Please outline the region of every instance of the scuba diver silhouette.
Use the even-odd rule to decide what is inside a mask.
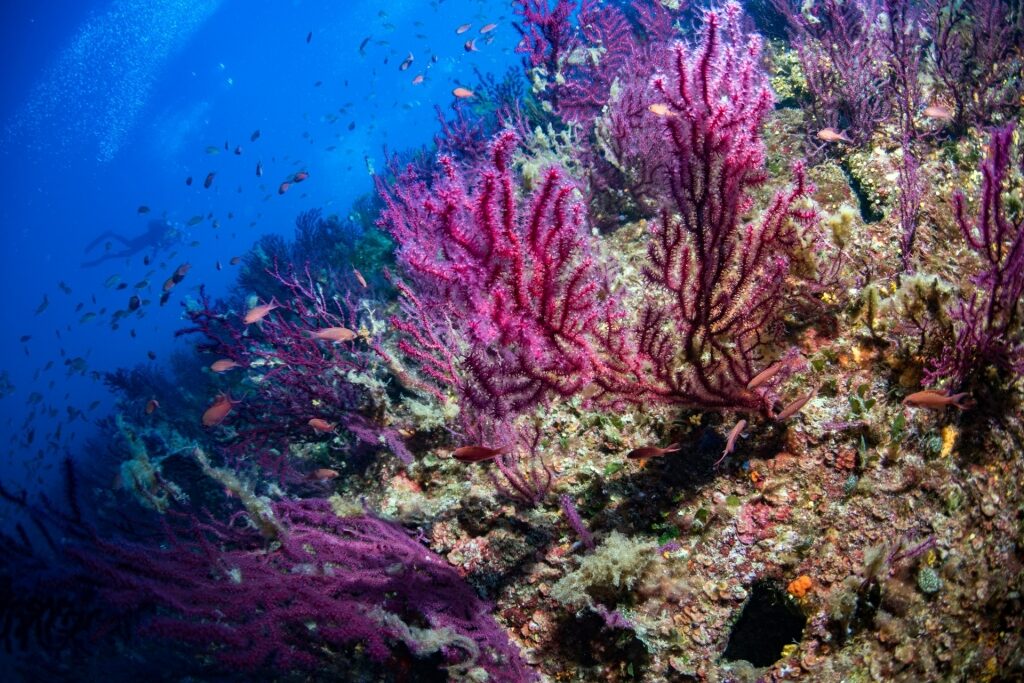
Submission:
[[[142,234],[134,237],[126,237],[110,230],[104,231],[85,247],[85,251],[89,252],[105,239],[118,241],[124,245],[124,249],[117,251],[111,251],[112,244],[108,243],[106,253],[93,260],[83,262],[81,267],[90,267],[98,265],[104,261],[133,256],[148,249],[151,256],[160,250],[168,247],[180,241],[183,235],[181,231],[162,218],[149,221],[146,231]]]

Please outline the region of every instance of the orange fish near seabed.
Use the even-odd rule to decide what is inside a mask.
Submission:
[[[463,87],[457,87],[452,90],[452,95],[459,99],[471,98],[475,96],[475,94],[473,91]]]
[[[309,332],[310,337],[323,341],[340,342],[351,341],[357,337],[357,333],[345,327],[333,327]]]
[[[853,140],[848,137],[845,133],[838,132],[834,128],[828,127],[819,131],[816,135],[819,139],[829,143],[840,142],[848,144],[852,144]]]
[[[722,455],[718,462],[719,462],[735,450],[736,441],[746,428],[748,422],[744,419],[740,419],[728,434],[726,445]]]
[[[973,406],[969,393],[964,392],[951,395],[946,391],[924,390],[907,396],[902,403],[907,406],[939,410],[951,405],[962,411]]]
[[[151,399],[146,403],[145,411],[147,415],[151,414],[156,411],[159,406],[159,402],[155,399]]]
[[[321,481],[326,481],[334,479],[338,477],[339,473],[335,470],[327,468],[320,468],[312,472],[307,476],[310,480]]]
[[[230,359],[220,359],[211,364],[210,370],[217,373],[223,373],[235,368],[240,367],[240,364]]]
[[[272,311],[280,307],[273,298],[270,303],[266,304],[258,305],[249,310],[244,317],[244,323],[248,325],[261,321],[264,318]]]
[[[202,424],[207,427],[219,425],[231,411],[234,403],[227,394],[219,394],[212,405],[205,411],[202,417]]]
[[[659,117],[671,117],[678,115],[670,109],[669,106],[663,103],[653,103],[648,108],[649,111]]]
[[[317,432],[333,432],[335,428],[335,425],[321,418],[311,418],[307,424]]]
[[[785,367],[784,363],[780,361],[771,365],[751,379],[747,385],[747,389],[752,390],[760,386],[769,380]]]
[[[457,449],[453,452],[453,457],[461,462],[472,463],[488,461],[510,452],[510,448],[506,447],[498,449],[480,446],[465,446]]]
[[[779,421],[789,418],[799,412],[804,406],[816,393],[812,391],[793,401],[782,409],[774,418]]]
[[[680,448],[679,443],[674,443],[664,448],[653,446],[642,447],[632,450],[625,456],[630,459],[641,460],[646,460],[655,457],[659,457],[669,453],[679,452]]]
[[[926,117],[946,122],[951,121],[953,117],[952,111],[946,107],[941,105],[928,105],[923,111],[923,113]]]

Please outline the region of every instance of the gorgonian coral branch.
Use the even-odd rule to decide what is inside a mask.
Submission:
[[[657,292],[642,308],[632,348],[619,347],[617,377],[600,381],[609,392],[643,400],[648,397],[709,408],[738,408],[771,412],[765,390],[748,390],[745,386],[764,364],[764,353],[773,340],[792,248],[797,244],[798,224],[809,224],[816,216],[803,205],[811,190],[801,164],[794,165],[794,185],[777,193],[757,221],[744,224],[741,217],[753,207],[752,190],[766,181],[764,146],[760,136],[761,124],[774,103],[760,60],[761,43],[757,36],[744,36],[740,28],[741,10],[736,3],[706,13],[699,46],[676,43],[659,62],[668,66],[654,76],[646,93],[646,126],[625,129],[626,135],[648,135],[655,129],[665,150],[665,169],[653,187],[662,209],[653,226],[644,276]]]
[[[984,268],[971,279],[976,288],[967,299],[956,304],[950,313],[953,323],[954,340],[932,364],[925,377],[926,384],[946,382],[954,389],[959,389],[985,368],[992,366],[1006,375],[1018,377],[1024,375],[1024,335],[1021,328],[1020,303],[1024,290],[1024,218],[1019,209],[1012,213],[1004,200],[1008,194],[1006,187],[1011,171],[1013,125],[992,131],[988,155],[981,165],[982,179],[979,211],[974,217],[968,216],[966,195],[960,190],[953,195],[954,215],[958,226],[969,247],[983,260]],[[1020,155],[1020,171],[1024,174],[1024,155]]]
[[[429,182],[408,172],[390,190],[382,188],[386,205],[380,223],[397,241],[397,259],[407,284],[398,286],[403,296],[403,315],[392,322],[406,336],[400,347],[435,387],[435,393],[455,392],[462,406],[475,413],[500,418],[516,416],[556,395],[570,396],[589,384],[601,362],[595,331],[610,315],[606,309],[613,304],[606,281],[599,276],[590,247],[585,208],[575,187],[558,167],[544,170],[530,199],[521,198],[511,159],[518,137],[506,130],[492,143],[490,167],[474,173],[462,170],[450,157],[440,157],[438,173]]]

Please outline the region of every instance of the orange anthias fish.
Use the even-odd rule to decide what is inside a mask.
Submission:
[[[296,183],[300,183],[309,177],[309,173],[303,170],[295,173],[292,178],[292,182]]]
[[[318,481],[326,481],[334,479],[338,477],[339,473],[335,470],[327,468],[320,468],[307,475],[308,479]]]
[[[467,41],[464,45],[464,50],[467,52],[473,52],[478,51],[476,44],[476,39],[472,39]]]
[[[722,455],[718,462],[719,462],[735,450],[736,441],[746,428],[748,422],[744,419],[740,419],[728,434],[726,445]]]
[[[412,83],[414,85],[418,85],[423,83],[424,81],[424,75],[422,74],[418,74],[413,78]]]
[[[466,24],[460,25],[456,30],[456,34],[460,34],[464,33],[470,29],[472,25],[468,23]]]
[[[480,446],[466,446],[456,449],[453,453],[453,457],[461,462],[468,463],[474,463],[488,461],[510,452],[510,447],[505,447],[497,449]]]
[[[159,407],[159,403],[156,399],[152,399],[147,402],[145,409],[145,413],[148,415],[154,413]]]
[[[932,104],[926,107],[923,111],[923,113],[926,117],[947,122],[953,119],[953,114],[951,110],[945,106]]]
[[[479,32],[482,34],[486,34],[492,31],[499,25],[495,23],[489,23],[480,28]]]
[[[846,134],[835,130],[834,128],[828,127],[818,131],[816,135],[819,139],[829,143],[840,142],[848,144],[852,144],[853,140],[849,138]]]
[[[357,281],[364,289],[369,287],[365,279],[358,269],[353,268],[353,273]]]
[[[290,184],[288,181],[284,181],[279,185],[278,192],[279,195],[283,195],[290,188]]]
[[[968,393],[964,392],[951,395],[946,391],[924,390],[907,396],[902,403],[907,406],[939,410],[951,405],[963,411],[973,406],[973,402]]]
[[[213,372],[222,373],[241,366],[240,364],[230,359],[220,359],[211,364],[210,368]]]
[[[248,325],[261,321],[264,318],[272,311],[280,307],[273,298],[270,303],[258,305],[249,310],[244,317],[244,323]]]
[[[667,104],[661,103],[653,103],[648,108],[649,111],[659,117],[668,117],[679,116],[671,110]]]
[[[788,418],[798,413],[815,394],[814,390],[798,398],[787,405],[775,416],[775,419],[780,421]]]
[[[631,450],[626,456],[628,459],[643,460],[662,456],[669,453],[679,452],[680,448],[679,443],[674,443],[664,448],[653,446],[647,446]]]
[[[309,332],[309,336],[322,341],[339,342],[351,341],[357,337],[357,333],[345,327],[333,327]]]
[[[207,427],[219,425],[231,411],[234,403],[227,394],[219,394],[216,398],[213,404],[203,413],[202,420],[202,424]]]
[[[459,99],[471,98],[475,96],[475,94],[473,91],[463,87],[457,87],[452,90],[452,95]]]
[[[307,424],[317,432],[333,432],[335,429],[335,425],[321,418],[311,418]]]
[[[771,365],[751,379],[747,385],[747,389],[752,390],[760,386],[769,380],[785,367],[785,364],[780,361]]]
[[[399,69],[400,71],[404,71],[408,69],[412,64],[414,60],[414,55],[410,52],[402,63],[400,64]]]

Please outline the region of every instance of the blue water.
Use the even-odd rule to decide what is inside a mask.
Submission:
[[[4,80],[0,93],[0,255],[0,289],[5,295],[0,318],[0,472],[7,483],[42,490],[52,485],[60,457],[88,458],[83,445],[112,404],[99,373],[142,363],[166,364],[175,347],[173,332],[183,326],[181,302],[204,284],[215,295],[225,294],[237,271],[228,264],[264,233],[291,235],[296,214],[311,207],[345,216],[357,196],[372,191],[370,170],[381,170],[384,151],[428,147],[437,128],[434,104],[449,106],[452,87],[476,82],[473,68],[499,75],[519,62],[508,3],[499,1],[443,0],[397,2],[230,0],[125,0],[64,2],[4,3],[0,11],[0,38],[5,46]],[[83,268],[82,263],[120,251],[122,245],[108,236],[87,253],[86,246],[108,230],[130,238],[142,234],[152,220],[163,220],[184,232],[179,242],[157,253],[148,267],[143,252]],[[457,25],[497,22],[490,45],[478,40],[479,51],[467,53]],[[162,308],[158,302],[163,281],[185,262],[192,268]],[[298,170],[308,170],[309,179],[280,196],[278,185]],[[126,310],[132,293],[149,302],[112,325],[114,311]],[[398,68],[410,51],[415,59],[407,71]],[[208,190],[202,184],[211,171],[216,174]],[[187,227],[194,215],[204,220]]]

